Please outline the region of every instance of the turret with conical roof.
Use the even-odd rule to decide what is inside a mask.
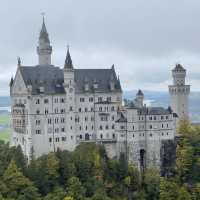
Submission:
[[[39,58],[39,65],[51,65],[51,61],[52,47],[50,44],[49,36],[47,31],[45,23],[44,17],[43,15],[43,20],[42,27],[40,32],[38,45],[37,50],[37,51]]]
[[[144,95],[141,89],[139,89],[136,95],[135,104],[137,107],[143,107]]]
[[[65,60],[64,69],[69,70],[73,70],[73,65],[71,57],[69,50],[69,48],[68,46],[66,58]]]
[[[179,120],[177,121],[177,125],[181,118],[182,119],[188,119],[189,117],[189,101],[190,85],[186,85],[185,82],[186,75],[186,71],[182,65],[180,64],[176,64],[176,66],[172,69],[173,85],[169,85],[170,103],[172,109],[174,113],[178,114]]]

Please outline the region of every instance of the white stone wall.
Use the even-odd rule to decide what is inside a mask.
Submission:
[[[160,167],[160,156],[161,140],[174,140],[175,135],[175,131],[173,114],[163,115],[139,115],[136,109],[127,109],[125,113],[127,119],[127,123],[125,122],[118,123],[116,132],[118,136],[118,148],[119,153],[128,151],[128,156],[129,162],[133,163],[140,168],[140,152],[143,148],[145,152],[145,162],[146,166],[155,166]]]

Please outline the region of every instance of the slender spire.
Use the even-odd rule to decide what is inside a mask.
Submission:
[[[115,69],[114,63],[111,68],[112,70],[116,70]]]
[[[39,44],[37,48],[37,52],[39,57],[38,56],[39,61],[39,65],[51,65],[51,61],[52,47],[50,44],[49,36],[46,28],[45,22],[44,13],[42,13],[43,18],[42,22],[42,26],[39,37]]]
[[[18,67],[22,66],[21,65],[21,58],[19,56],[17,59]]]
[[[13,76],[12,76],[10,81],[10,85],[9,83],[10,86],[11,88],[14,82]]]
[[[71,57],[69,50],[69,44],[67,47],[67,53],[64,66],[65,69],[73,69],[73,65]]]
[[[46,28],[44,15],[46,14],[42,13],[43,17],[42,29],[41,27],[41,29],[39,39],[41,40],[42,38],[45,42],[50,43],[50,42],[47,30]]]

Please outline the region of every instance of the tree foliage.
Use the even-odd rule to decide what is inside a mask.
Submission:
[[[176,152],[176,164],[173,168],[173,173],[167,173],[166,177],[161,177],[158,169],[152,168],[145,169],[144,171],[140,172],[137,167],[132,164],[128,164],[126,160],[126,156],[122,154],[119,159],[109,159],[103,146],[92,143],[82,144],[78,146],[74,152],[62,151],[58,150],[57,152],[42,156],[36,159],[33,156],[31,162],[27,165],[27,160],[24,156],[19,146],[10,148],[7,144],[0,142],[0,200],[92,200],[200,200],[200,128],[191,126],[187,121],[182,121],[178,130],[179,136]]]

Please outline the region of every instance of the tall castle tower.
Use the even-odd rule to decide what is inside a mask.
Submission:
[[[181,119],[189,119],[189,118],[188,99],[190,91],[190,85],[185,85],[186,70],[179,64],[178,63],[172,71],[173,81],[173,85],[170,85],[169,88],[170,97],[172,110],[178,115],[178,121]]]
[[[49,36],[46,28],[44,17],[43,16],[42,30],[41,28],[39,39],[37,50],[38,55],[39,65],[51,65],[51,61],[52,47],[50,44]]]

